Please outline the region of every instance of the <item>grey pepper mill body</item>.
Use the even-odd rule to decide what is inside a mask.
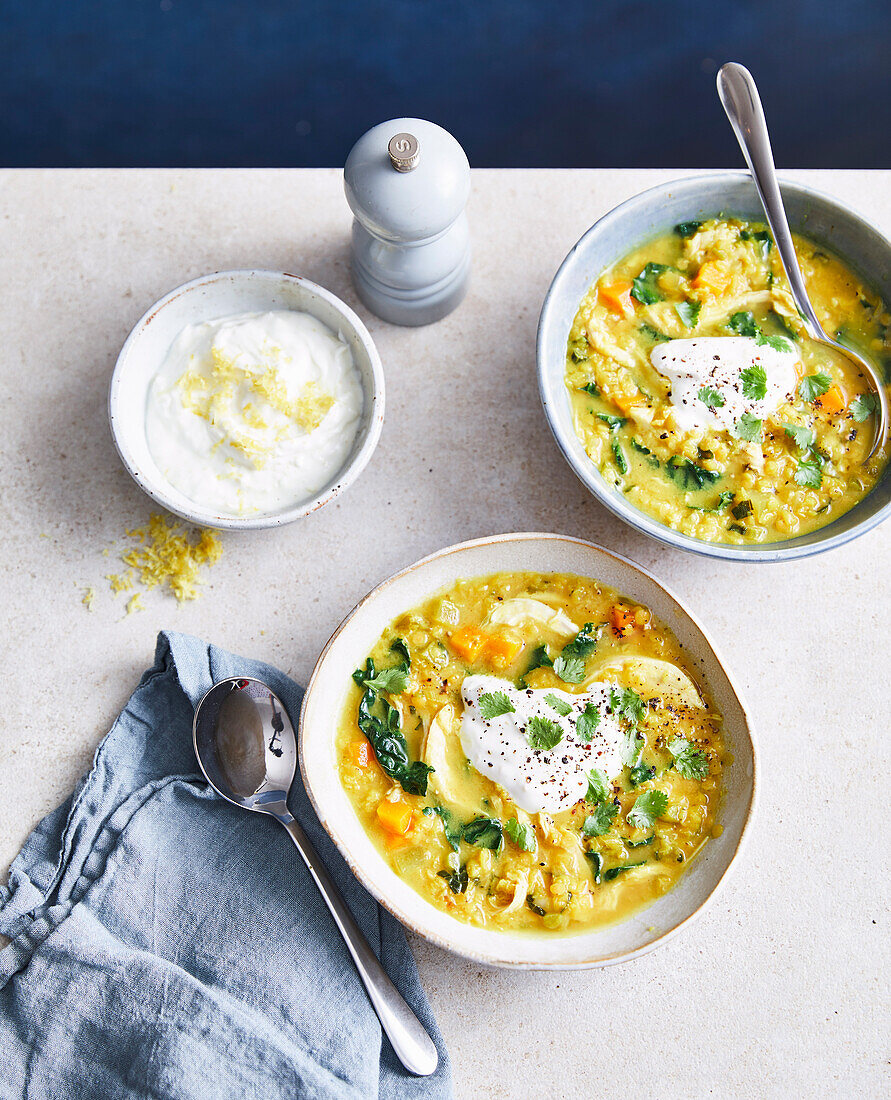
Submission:
[[[470,241],[465,209],[470,187],[470,171],[467,158],[458,142],[443,128],[421,119],[403,118],[383,123],[369,130],[352,148],[344,169],[344,189],[354,216],[352,232],[352,260],[354,281],[361,300],[375,314],[388,322],[409,326],[426,325],[443,318],[458,305],[466,293],[470,271]]]

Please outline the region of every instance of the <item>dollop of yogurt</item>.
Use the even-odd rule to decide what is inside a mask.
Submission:
[[[670,400],[676,425],[682,431],[721,429],[732,431],[745,413],[761,420],[768,419],[783,403],[792,397],[798,380],[799,357],[794,348],[784,351],[750,337],[704,337],[672,340],[654,347],[650,355],[654,368],[671,382]]]
[[[276,512],[310,498],[331,481],[344,465],[358,430],[363,407],[363,386],[348,345],[318,319],[305,312],[282,310],[229,316],[185,327],[175,339],[149,389],[146,408],[146,440],[159,471],[190,500],[229,516]]]
[[[585,797],[588,786],[587,772],[599,767],[612,781],[623,768],[623,749],[626,737],[617,717],[610,712],[609,695],[615,684],[595,683],[584,693],[572,694],[559,690],[519,689],[497,677],[471,674],[461,684],[464,707],[461,721],[460,738],[465,755],[479,772],[501,786],[518,807],[531,814],[541,811],[556,812],[569,808]],[[535,716],[555,723],[562,733],[561,739],[549,750],[533,748],[527,739],[531,721]],[[483,718],[480,697],[502,692],[514,710],[492,718]],[[583,740],[577,733],[578,719],[589,705],[596,709],[599,719],[590,741]],[[549,698],[562,705],[555,708]]]

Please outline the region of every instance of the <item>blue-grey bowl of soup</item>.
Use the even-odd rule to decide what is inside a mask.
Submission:
[[[542,306],[537,339],[537,365],[540,393],[545,415],[564,457],[583,484],[606,508],[637,530],[666,545],[705,556],[745,562],[788,561],[839,547],[877,526],[891,511],[891,464],[887,465],[872,489],[850,509],[820,528],[778,541],[746,542],[707,541],[677,530],[637,506],[593,463],[576,431],[566,375],[567,342],[581,302],[602,273],[640,247],[667,235],[679,224],[719,217],[732,217],[764,223],[764,214],[750,175],[746,173],[715,173],[676,180],[651,188],[619,205],[594,224],[570,251],[553,280]],[[886,303],[891,302],[891,244],[877,229],[848,207],[834,199],[799,183],[782,182],[781,189],[792,230],[830,251]]]

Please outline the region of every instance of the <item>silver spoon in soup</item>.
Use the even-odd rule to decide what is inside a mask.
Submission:
[[[870,382],[876,399],[874,423],[875,435],[867,459],[871,458],[884,442],[888,430],[889,404],[883,378],[879,368],[857,351],[829,336],[818,319],[808,295],[798,262],[778,183],[765,116],[758,91],[751,73],[742,65],[730,62],[724,65],[717,74],[717,88],[719,97],[750,169],[793,296],[809,338],[831,348],[851,361]]]

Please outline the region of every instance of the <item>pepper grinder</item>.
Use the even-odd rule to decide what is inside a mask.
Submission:
[[[426,120],[402,117],[377,125],[363,135],[352,148],[344,168],[344,191],[355,218],[352,227],[352,263],[355,286],[364,304],[382,320],[405,326],[423,326],[443,318],[459,304],[467,291],[470,269],[469,227],[464,209],[470,190],[470,167],[462,147],[448,131]]]

